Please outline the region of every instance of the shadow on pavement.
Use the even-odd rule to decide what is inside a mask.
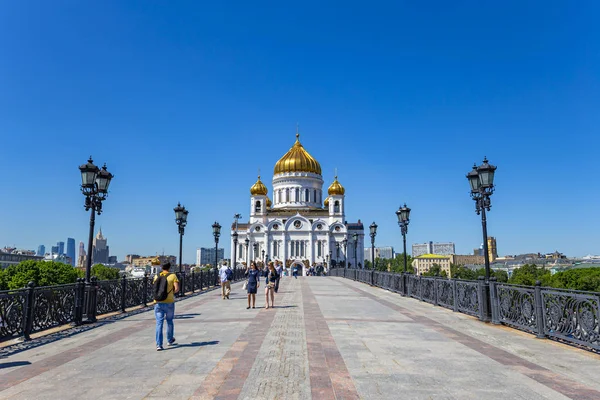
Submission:
[[[31,364],[31,362],[27,361],[15,361],[17,362],[12,362],[0,363],[0,369],[7,368],[22,366]]]
[[[176,314],[174,317],[174,319],[190,319],[195,317],[201,315],[200,313],[190,313],[186,314]]]
[[[211,345],[216,345],[220,343],[219,341],[211,341],[207,342],[195,342],[189,343],[179,344],[175,346],[165,348],[165,350],[169,350],[184,347],[201,347]]]

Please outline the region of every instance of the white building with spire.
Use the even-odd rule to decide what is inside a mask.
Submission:
[[[264,262],[266,259],[283,261],[287,267],[298,266],[305,276],[308,266],[315,265],[339,265],[345,262],[349,268],[364,268],[364,228],[361,222],[350,223],[345,220],[345,190],[336,177],[324,197],[323,190],[324,181],[320,164],[305,150],[296,133],[296,141],[289,151],[275,164],[272,185],[273,190],[272,199],[268,196],[268,190],[259,176],[257,181],[250,189],[250,217],[248,223],[237,223],[238,241],[236,248],[233,234],[236,228],[234,223],[231,228],[231,259],[240,267],[248,261]]]

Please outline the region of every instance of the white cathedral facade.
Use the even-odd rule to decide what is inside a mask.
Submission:
[[[304,148],[299,140],[299,134],[296,134],[296,140],[293,146],[275,165],[272,183],[273,190],[272,201],[269,197],[267,188],[260,179],[250,188],[250,217],[247,223],[233,223],[231,230],[231,258],[240,268],[248,261],[264,262],[266,260],[279,260],[289,267],[296,265],[306,276],[307,268],[312,265],[346,265],[350,268],[364,268],[364,230],[362,222],[348,223],[345,218],[345,190],[336,177],[324,197],[321,166]]]

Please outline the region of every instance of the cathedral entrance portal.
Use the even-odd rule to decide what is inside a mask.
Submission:
[[[305,266],[302,262],[298,261],[292,261],[291,265],[290,266],[290,273],[292,273],[293,269],[296,268],[298,269],[298,276],[305,276],[305,270],[304,272]]]

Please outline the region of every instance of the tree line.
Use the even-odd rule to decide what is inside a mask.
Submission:
[[[85,272],[74,267],[68,264],[52,261],[45,261],[27,260],[0,270],[0,290],[12,290],[24,288],[31,281],[35,282],[36,286],[48,286],[75,283],[77,279],[85,277]],[[116,268],[108,267],[102,264],[96,264],[92,266],[91,275],[96,277],[100,280],[118,279],[120,270]]]

